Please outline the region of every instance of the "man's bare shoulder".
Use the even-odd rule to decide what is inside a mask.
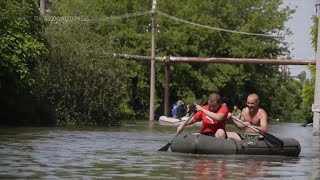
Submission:
[[[267,115],[266,111],[262,108],[258,108],[260,109],[258,110],[259,114],[266,115]]]
[[[242,113],[248,113],[249,111],[248,107],[246,107],[242,109]]]

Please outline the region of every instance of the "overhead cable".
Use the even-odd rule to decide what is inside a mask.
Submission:
[[[273,37],[282,37],[284,36],[270,34],[266,34],[254,33],[246,32],[231,30],[204,25],[199,24],[185,20],[169,15],[160,11],[157,11],[157,13],[161,15],[170,19],[184,23],[190,24],[196,26],[209,29],[220,31],[231,33],[243,34],[248,35],[256,36]],[[146,11],[144,12],[138,12],[125,14],[117,16],[111,16],[103,18],[95,19],[91,19],[88,21],[107,21],[119,19],[129,18],[136,17],[152,13],[150,11]]]
[[[125,14],[117,16],[111,16],[103,18],[96,19],[92,19],[89,21],[106,21],[118,19],[130,18],[144,15],[149,14],[150,14],[150,11],[147,11],[143,12],[138,12]]]
[[[265,34],[253,33],[237,31],[225,29],[213,27],[208,26],[195,23],[188,21],[172,16],[169,15],[165,13],[158,11],[159,14],[165,17],[181,22],[189,24],[200,27],[210,29],[232,33],[242,34],[249,35],[257,36],[274,37],[281,37],[283,36],[269,34]]]

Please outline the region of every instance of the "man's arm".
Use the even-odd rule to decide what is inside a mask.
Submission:
[[[267,115],[266,111],[260,108],[259,110],[260,122],[260,126],[254,126],[258,129],[266,132],[268,131],[268,126]]]
[[[185,126],[191,125],[195,123],[196,121],[194,117],[195,116],[191,117],[192,118],[188,121],[190,122],[187,122],[187,124]],[[177,131],[175,132],[179,133],[180,133],[180,132],[183,128],[184,121],[183,123],[182,121],[182,124],[181,122],[177,128]]]
[[[205,109],[199,105],[196,105],[196,107],[198,111],[202,111],[204,113],[209,117],[212,119],[214,119],[218,121],[220,121],[224,120],[225,116],[225,114],[218,112],[219,113],[215,113]]]
[[[248,123],[244,121],[244,114],[246,113],[246,109],[243,109],[241,113],[240,114],[240,118],[239,118],[243,123],[243,124],[235,120],[233,120],[234,124],[238,129],[243,130],[246,126],[247,124],[248,126]]]

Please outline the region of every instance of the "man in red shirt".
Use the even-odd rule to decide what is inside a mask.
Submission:
[[[215,93],[211,93],[209,96],[208,100],[208,104],[204,106],[196,105],[196,108],[198,112],[194,115],[186,125],[190,125],[195,123],[199,121],[202,121],[202,126],[200,134],[208,135],[216,137],[216,138],[225,139],[227,138],[226,131],[226,126],[227,118],[229,111],[227,106],[222,106],[221,100],[220,99],[220,95]],[[180,124],[177,128],[177,133],[179,133],[183,128],[183,124]]]

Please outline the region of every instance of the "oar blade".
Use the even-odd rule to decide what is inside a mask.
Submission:
[[[159,151],[168,151],[169,147],[170,147],[171,143],[169,143],[167,144],[158,150]]]
[[[186,125],[192,118],[194,116],[195,112],[193,112],[188,119],[189,120],[185,120],[187,121],[183,122],[182,126],[181,131],[177,133],[173,139],[171,141],[171,142],[170,142],[158,150],[159,151],[168,151],[168,150],[171,145],[171,143],[174,139],[175,137],[181,133],[183,129]]]
[[[270,134],[266,132],[260,131],[260,134],[269,142],[275,146],[276,146],[282,149],[284,148],[284,142],[280,139],[271,134]]]

